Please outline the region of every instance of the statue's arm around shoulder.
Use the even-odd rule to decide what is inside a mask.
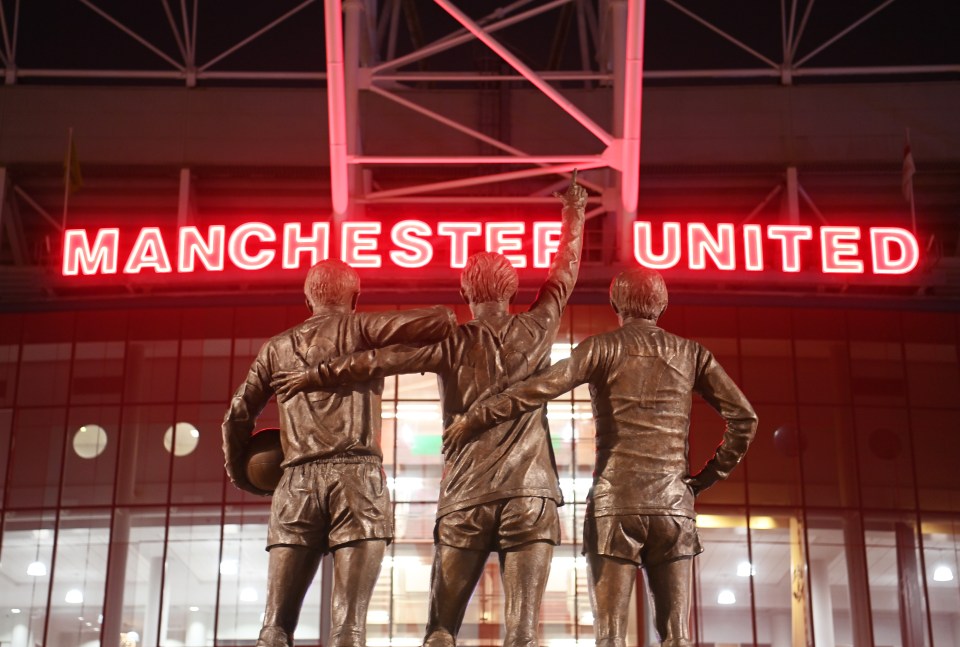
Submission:
[[[457,329],[457,318],[451,309],[441,306],[434,307],[380,312],[363,312],[356,315],[364,343],[369,348],[380,348],[395,344],[427,344],[442,340],[450,336]]]
[[[497,425],[539,408],[551,400],[579,385],[589,381],[594,375],[602,360],[592,337],[588,338],[574,349],[570,357],[556,363],[495,395],[475,403],[465,414],[457,417],[444,433],[444,448],[454,450],[478,434]]]

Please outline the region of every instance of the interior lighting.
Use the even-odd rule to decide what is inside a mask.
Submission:
[[[36,577],[42,577],[47,575],[47,568],[44,563],[38,561],[34,561],[28,565],[27,570],[27,574]]]
[[[17,608],[12,608],[11,611],[12,614],[19,614],[21,613],[21,609]]]
[[[728,589],[724,589],[719,592],[717,599],[717,603],[721,605],[731,605],[736,603],[736,597],[733,591]]]
[[[945,565],[941,565],[936,568],[934,572],[933,577],[934,581],[941,582],[946,582],[954,580],[954,575],[950,567]]]
[[[246,602],[253,602],[257,601],[258,597],[257,593],[255,589],[251,587],[245,587],[240,591],[239,600]]]
[[[230,559],[223,559],[220,563],[219,571],[221,575],[233,575],[237,574],[238,570],[238,565],[236,560]]]
[[[66,603],[73,604],[82,604],[84,599],[82,591],[75,589],[70,589],[66,594],[64,599]],[[78,619],[82,620],[82,616]]]
[[[197,606],[190,606],[189,609],[191,612],[195,612],[199,611],[199,607]]]
[[[134,631],[129,631],[126,635],[126,641],[133,643],[137,643],[141,640],[138,632]]]
[[[753,576],[757,573],[755,569],[749,561],[743,561],[738,564],[737,569],[737,576],[742,577],[748,577]]]

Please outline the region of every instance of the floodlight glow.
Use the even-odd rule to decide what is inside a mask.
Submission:
[[[731,605],[736,603],[736,597],[733,591],[728,589],[724,589],[719,592],[717,599],[717,603],[721,605]]]

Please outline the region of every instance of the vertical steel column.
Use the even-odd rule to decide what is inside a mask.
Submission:
[[[339,220],[346,213],[349,201],[347,153],[346,96],[344,70],[342,8],[341,0],[325,0],[325,25],[329,134],[331,194],[335,220]]]
[[[635,213],[637,209],[639,190],[641,121],[645,0],[638,0],[627,3],[626,33],[624,57],[622,134],[621,199],[624,211],[628,213]]]

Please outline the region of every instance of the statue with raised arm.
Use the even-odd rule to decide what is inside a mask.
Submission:
[[[392,540],[393,528],[389,497],[384,478],[380,444],[382,379],[372,378],[345,386],[298,394],[279,403],[283,475],[273,495],[267,541],[269,554],[266,608],[257,647],[291,647],[305,594],[314,577],[323,553],[333,552],[334,574],[331,609],[331,633],[326,644],[332,647],[364,647],[367,610],[387,544]],[[455,315],[447,308],[355,313],[361,285],[355,270],[336,259],[319,262],[309,270],[304,288],[310,318],[264,343],[242,384],[236,391],[222,426],[226,470],[234,486],[256,494],[267,495],[248,481],[243,457],[258,417],[274,392],[271,383],[280,372],[301,369],[346,353],[398,343],[431,342],[447,337],[456,327]]]
[[[505,647],[530,647],[536,645],[540,605],[548,576],[554,547],[560,540],[558,509],[562,498],[544,407],[497,426],[475,442],[445,454],[434,536],[435,550],[425,643],[426,647],[454,647],[468,602],[491,552],[498,552],[505,595]],[[474,317],[444,341],[418,349],[397,347],[351,355],[317,364],[311,371],[284,375],[275,384],[282,397],[302,390],[402,373],[429,372],[437,373],[444,425],[479,400],[548,366],[563,312],[578,275],[586,192],[574,179],[563,196],[562,231],[555,259],[536,299],[526,312],[511,315],[507,309],[518,288],[518,274],[503,255],[483,252],[469,258],[461,276],[461,291]]]
[[[644,568],[654,608],[655,625],[664,646],[692,646],[689,630],[692,558],[702,551],[695,524],[694,500],[697,494],[727,476],[744,455],[756,431],[757,419],[751,405],[708,350],[696,342],[671,334],[656,325],[667,304],[667,292],[662,277],[654,271],[639,269],[620,273],[611,284],[610,301],[622,324],[618,329],[587,338],[572,351],[572,356],[476,405],[446,429],[445,440],[449,452],[487,443],[485,428],[497,429],[508,421],[538,410],[548,401],[580,384],[589,384],[596,427],[596,466],[585,519],[583,551],[587,554],[597,647],[625,647],[628,607],[638,567]],[[688,458],[689,426],[693,392],[703,398],[726,420],[726,429],[715,455],[695,476],[690,473]]]

